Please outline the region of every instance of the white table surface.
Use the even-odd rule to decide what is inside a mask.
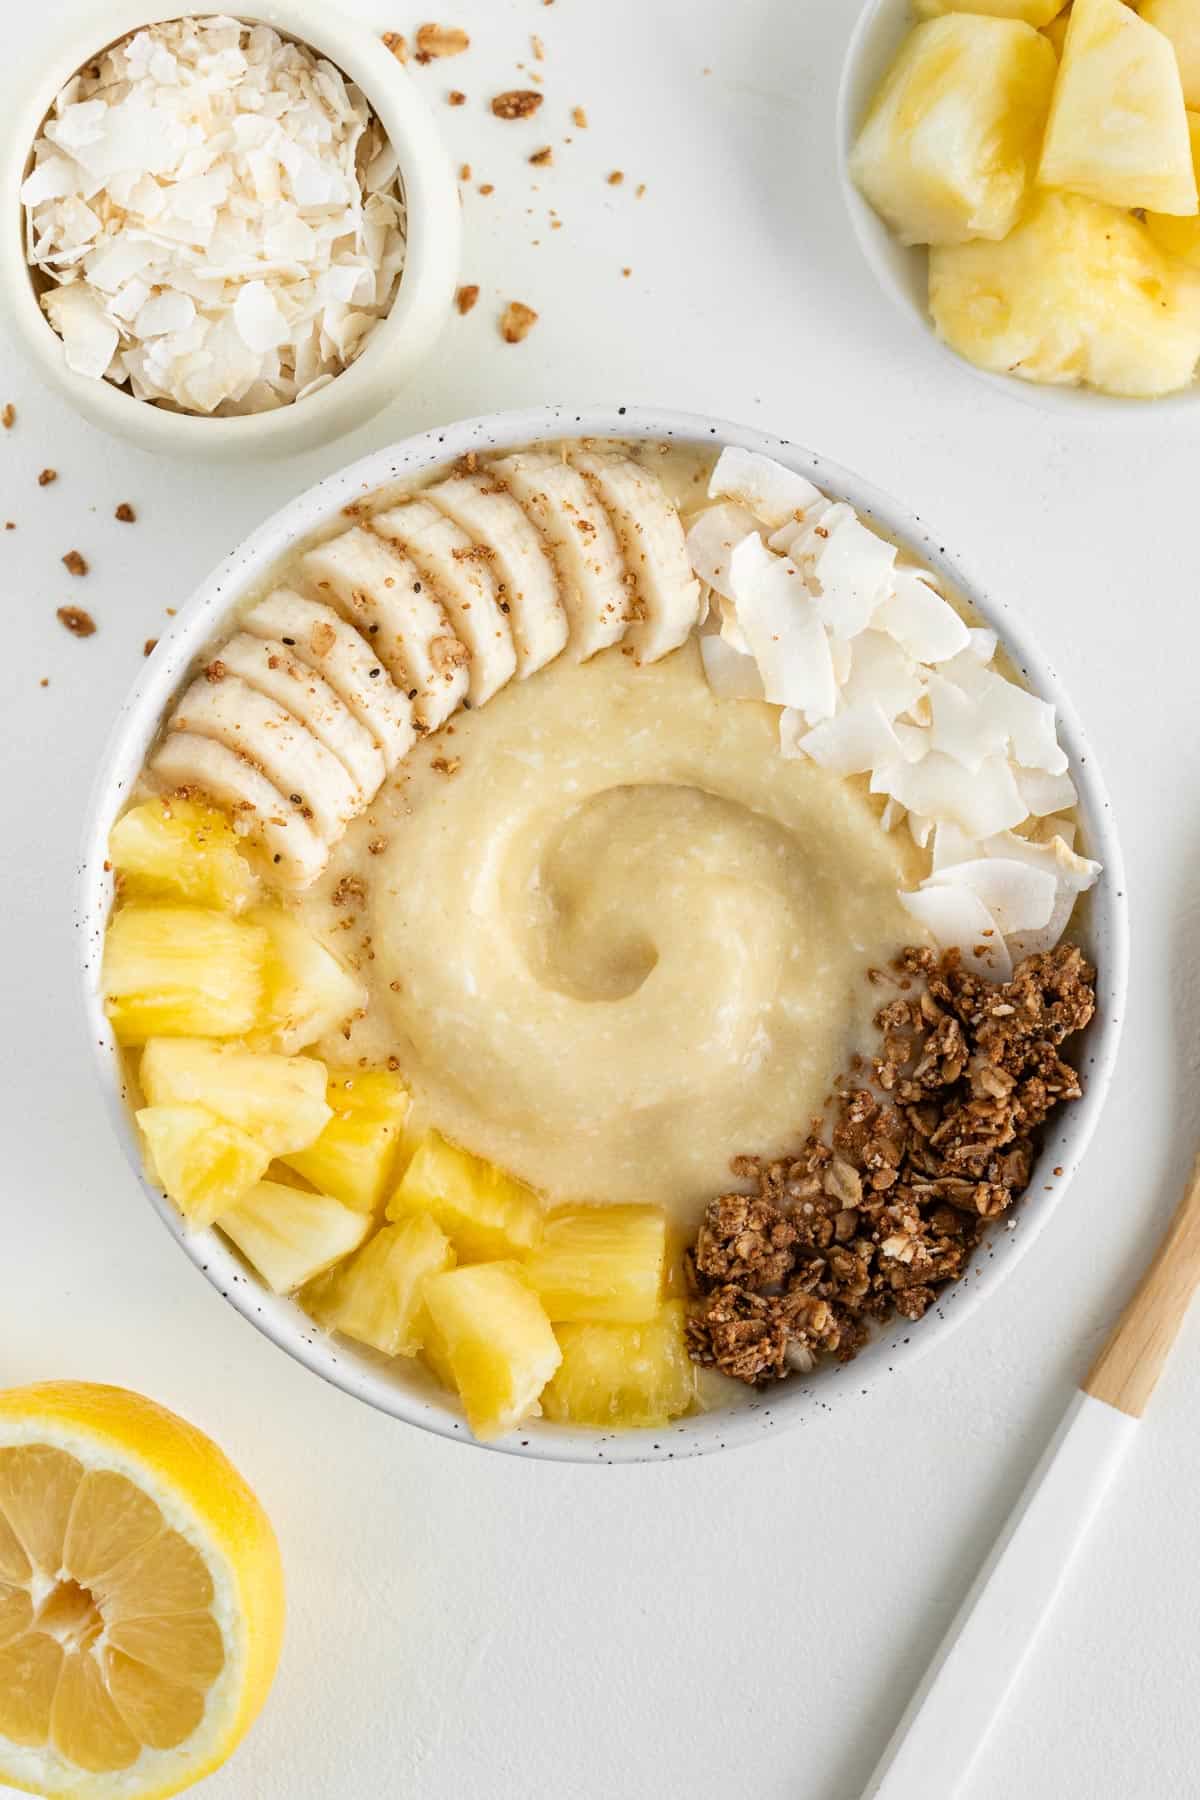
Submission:
[[[1173,1203],[1196,1130],[1200,733],[1197,729],[1196,431],[1144,411],[1115,426],[1052,418],[971,378],[894,316],[868,280],[839,208],[832,161],[832,108],[851,0],[458,0],[444,18],[472,30],[469,55],[418,71],[456,158],[497,192],[467,195],[465,277],[483,287],[476,313],[450,328],[427,379],[355,439],[297,461],[233,473],[154,462],[81,424],[35,381],[0,334],[0,399],[17,405],[18,426],[0,438],[0,559],[3,906],[3,1253],[0,1257],[0,1381],[86,1376],[146,1390],[212,1432],[249,1476],[278,1526],[289,1576],[290,1626],[276,1689],[252,1738],[205,1790],[215,1800],[656,1800],[662,1795],[854,1800],[913,1684]],[[819,448],[904,498],[1029,615],[1101,746],[1130,865],[1135,937],[1132,994],[1118,1080],[1084,1170],[1028,1262],[984,1312],[916,1370],[771,1443],[679,1466],[575,1469],[481,1454],[410,1430],[325,1387],[248,1328],[180,1255],[142,1198],[103,1117],[77,1014],[70,920],[76,845],[92,772],[115,708],[166,614],[251,526],[318,475],[378,444],[456,416],[545,399],[659,403],[746,419]],[[1125,1474],[971,1788],[970,1800],[1184,1800],[1200,1783],[1198,1319],[1184,1333]],[[0,108],[86,8],[68,0],[19,8],[7,0]],[[521,81],[531,29],[546,40],[544,115],[532,127],[492,121],[484,97]],[[510,296],[538,307],[542,321],[521,348],[500,343],[494,318]],[[76,642],[53,616],[64,602],[91,608],[99,633]],[[354,0],[368,23],[411,31],[420,15]],[[76,546],[93,571],[72,581],[58,558]],[[553,141],[556,166],[533,171],[524,156]],[[138,509],[134,527],[111,517],[123,499]],[[588,132],[570,127],[571,105],[588,108]],[[471,104],[451,111],[442,96],[457,85]]]

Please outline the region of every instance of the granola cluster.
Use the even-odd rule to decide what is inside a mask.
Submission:
[[[757,1192],[725,1194],[711,1201],[687,1262],[695,1300],[688,1328],[692,1357],[754,1385],[810,1369],[822,1354],[849,1361],[867,1340],[871,1322],[895,1314],[919,1320],[943,1286],[960,1278],[984,1230],[1028,1185],[1035,1155],[1035,1135],[1054,1108],[1081,1096],[1078,1071],[1059,1054],[1065,1038],[1085,1028],[1095,1011],[1094,972],[1075,945],[1026,957],[1006,985],[966,973],[958,953],[908,948],[888,975],[872,973],[897,991],[875,1016],[882,1044],[869,1069],[858,1058],[849,1079],[839,1079],[829,1119],[818,1121],[795,1159],[734,1158],[734,1177],[755,1183]]]

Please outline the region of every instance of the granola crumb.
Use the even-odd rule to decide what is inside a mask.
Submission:
[[[6,520],[4,528],[7,531],[12,531],[16,529],[16,522],[11,520]]]
[[[575,106],[572,110],[572,119],[575,126],[580,129],[587,129],[589,123],[586,111],[583,106]]]
[[[635,197],[639,199],[643,197],[647,191],[647,186],[644,182],[637,185],[635,192]]]
[[[463,163],[460,168],[459,173],[459,179],[464,182],[472,180],[472,169],[470,163]]]
[[[534,90],[509,90],[495,96],[491,102],[491,110],[494,116],[503,120],[517,120],[531,117],[542,105],[544,96]]]
[[[205,679],[212,685],[217,685],[225,679],[228,671],[225,663],[218,658],[209,663],[204,670]]]
[[[539,316],[535,310],[518,301],[509,302],[500,322],[500,331],[506,343],[513,344],[520,342],[524,339],[537,321]]]
[[[48,677],[42,677],[39,683],[40,687],[47,688],[50,684]]]
[[[57,480],[57,470],[50,467],[42,469],[37,478],[38,485],[43,487],[49,485]]]
[[[368,853],[374,856],[382,854],[387,849],[387,840],[381,837],[377,837],[370,840],[367,845]]]
[[[478,284],[466,284],[458,288],[456,295],[456,303],[458,312],[464,316],[472,310],[478,301],[480,293],[480,288]]]
[[[65,606],[56,609],[56,616],[62,625],[76,637],[85,638],[94,634],[97,629],[95,621],[87,611],[76,607]]]
[[[462,90],[450,90],[447,96],[447,103],[453,107],[459,107],[466,104],[467,96]]]
[[[143,657],[149,657],[157,646],[159,640],[155,637],[145,639],[143,647]]]
[[[542,39],[536,33],[531,35],[531,42],[532,52],[535,60],[542,61],[545,59],[545,47]]]
[[[12,403],[5,403],[0,412],[0,425],[6,430],[12,430],[16,420],[16,410]]]
[[[479,184],[478,191],[481,195],[488,196],[495,192],[494,184],[488,183]]]
[[[366,899],[366,888],[360,876],[349,874],[340,878],[331,894],[331,904],[335,907],[341,907],[350,903],[363,904]]]
[[[611,186],[618,186],[624,183],[625,177],[624,172],[619,169],[614,169],[607,177],[607,183]]]
[[[430,765],[433,771],[447,776],[451,776],[458,772],[461,766],[461,758],[455,757],[439,757],[433,759]]]
[[[552,164],[553,158],[552,146],[547,145],[531,154],[528,160],[532,164],[538,166],[547,166]]]
[[[470,40],[468,33],[460,27],[447,27],[432,22],[420,25],[416,34],[418,61],[455,56],[463,53],[469,48]]]
[[[72,549],[63,555],[61,559],[64,565],[72,576],[81,577],[89,573],[89,564],[78,550]]]
[[[382,41],[384,45],[400,63],[405,64],[409,59],[408,45],[406,37],[402,34],[391,31],[384,31],[382,35]]]
[[[622,268],[621,272],[623,277],[627,278],[631,276],[633,271],[631,267],[626,266]]]
[[[1059,1054],[1063,1039],[1085,1027],[1095,1011],[1094,972],[1074,945],[1025,957],[1007,985],[987,982],[962,970],[960,955],[910,948],[897,959],[896,972],[923,980],[923,989],[887,1000],[875,1017],[882,1045],[870,1064],[837,1081],[828,1119],[818,1119],[798,1153],[784,1158],[735,1157],[730,1171],[757,1191],[712,1200],[685,1264],[695,1299],[687,1333],[692,1358],[754,1386],[811,1369],[823,1355],[849,1361],[869,1338],[871,1324],[894,1315],[916,1321],[935,1303],[940,1290],[968,1273],[985,1230],[1030,1186],[1039,1129],[1054,1110],[1082,1094],[1077,1070]]]
[[[131,523],[136,521],[136,514],[132,505],[127,502],[121,502],[116,506],[114,516],[119,522]]]

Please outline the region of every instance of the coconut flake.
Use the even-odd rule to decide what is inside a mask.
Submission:
[[[738,625],[760,670],[766,700],[804,712],[811,724],[834,714],[837,697],[827,635],[798,569],[788,560],[774,556],[756,533],[738,543],[731,557],[730,574]]]
[[[891,795],[910,810],[935,819],[955,822],[970,836],[986,837],[1021,823],[1028,814],[1007,764],[998,757],[988,758],[974,774],[942,752],[931,751],[918,762],[910,762],[901,756],[877,764],[871,783],[872,791]]]
[[[789,748],[784,723],[787,711],[781,719],[781,746],[785,755],[805,755],[834,773],[845,776],[871,771],[878,762],[901,753],[893,727],[878,704],[868,701],[844,709],[792,740],[795,748]]]
[[[119,337],[117,329],[106,316],[98,301],[81,285],[51,290],[44,302],[55,329],[63,339],[65,359],[69,368],[77,374],[98,378],[103,376],[117,348]]]
[[[917,664],[895,640],[884,632],[866,630],[853,639],[848,647],[850,662],[849,674],[843,683],[843,699],[848,706],[870,701],[879,706],[889,722],[910,711],[924,692],[925,676]]]
[[[965,649],[969,641],[968,627],[946,600],[934,590],[927,572],[903,566],[895,571],[892,594],[881,605],[873,622],[877,628],[889,632],[918,662],[941,663]]]
[[[734,447],[727,447],[722,450],[712,474],[708,491],[710,498],[734,500],[746,508],[765,524],[775,529],[803,514],[813,503],[824,502],[824,495],[806,479],[763,455]]]
[[[699,641],[700,653],[705,675],[710,689],[719,699],[763,699],[763,683],[754,658],[733,648],[718,634],[704,634]]]
[[[1049,920],[1057,894],[1057,882],[1054,874],[1023,859],[985,856],[981,858],[963,861],[930,876],[925,885],[941,885],[951,882],[965,885],[979,896],[1006,938],[1017,932],[1042,929]]]
[[[745,507],[731,502],[708,508],[699,515],[687,534],[686,547],[690,563],[696,574],[719,594],[731,601],[733,597],[729,570],[733,551],[742,540],[757,531],[757,521]]]
[[[1013,775],[1028,812],[1035,817],[1043,817],[1072,808],[1077,804],[1078,794],[1069,773],[1049,774],[1039,769],[1029,769],[1013,764]]]
[[[996,921],[978,895],[966,885],[948,884],[925,886],[913,892],[900,892],[899,898],[902,905],[930,934],[942,950],[956,948],[961,954],[963,966],[970,972],[991,981],[1005,982],[1011,979],[1013,965],[1008,947]]]

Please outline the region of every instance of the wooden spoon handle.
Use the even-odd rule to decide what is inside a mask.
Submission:
[[[1200,1162],[1199,1158],[1165,1237],[1084,1383],[1084,1391],[1132,1417],[1141,1417],[1164,1366],[1200,1278]]]

